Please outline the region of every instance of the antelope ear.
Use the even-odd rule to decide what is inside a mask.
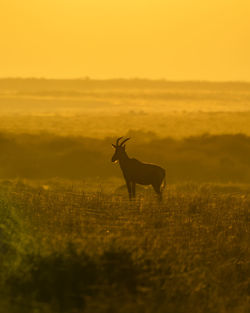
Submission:
[[[116,150],[116,147],[113,143],[112,145],[114,149],[115,148]]]

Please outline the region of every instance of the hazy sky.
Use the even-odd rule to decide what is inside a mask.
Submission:
[[[250,81],[250,0],[94,0],[0,0],[0,77],[22,77],[74,78],[88,76],[92,78],[113,78],[122,77],[127,78],[136,77],[157,79],[162,78],[178,80],[194,79],[205,80],[245,80]]]

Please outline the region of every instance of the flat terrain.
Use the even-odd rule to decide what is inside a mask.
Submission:
[[[78,135],[96,138],[104,138],[108,136],[115,136],[126,133],[130,130],[153,132],[158,136],[180,138],[193,135],[200,135],[204,133],[217,134],[233,134],[242,133],[250,135],[250,83],[177,82],[138,80],[116,80],[98,81],[85,79],[81,80],[66,80],[20,79],[1,79],[0,84],[0,131],[6,131],[28,133],[50,132],[61,135]]]

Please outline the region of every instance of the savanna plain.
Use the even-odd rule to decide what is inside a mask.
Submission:
[[[250,83],[177,82],[140,80],[111,80],[99,81],[86,78],[77,80],[9,79],[0,79],[0,311],[13,313],[46,312],[125,312],[172,313],[203,312],[244,313],[249,312],[250,277],[249,230],[250,198]],[[110,163],[113,152],[112,145],[119,136],[127,136],[131,138],[127,143],[127,154],[143,161],[159,164],[166,169],[166,187],[163,194],[163,200],[160,204],[151,188],[138,187],[136,200],[129,201],[119,167]]]

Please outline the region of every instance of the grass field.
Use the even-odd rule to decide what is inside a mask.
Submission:
[[[140,80],[118,80],[96,81],[90,80],[0,79],[0,313],[190,313],[249,313],[250,296],[249,232],[250,202],[250,83],[175,82]],[[164,192],[163,202],[159,203],[151,189],[137,187],[137,199],[129,202],[119,167],[111,164],[112,149],[111,144],[121,135],[132,137],[127,144],[128,155],[144,161],[159,164],[166,169],[167,188]]]
[[[168,186],[164,194],[164,202],[159,204],[150,190],[140,190],[136,201],[128,202],[126,194],[115,193],[117,182],[108,181],[104,189],[93,181],[84,186],[82,182],[60,181],[40,182],[2,181],[0,188],[1,198],[1,234],[0,249],[2,254],[0,275],[1,279],[0,296],[1,312],[226,312],[247,313],[249,308],[249,214],[250,201],[248,185],[198,184],[187,183]]]

